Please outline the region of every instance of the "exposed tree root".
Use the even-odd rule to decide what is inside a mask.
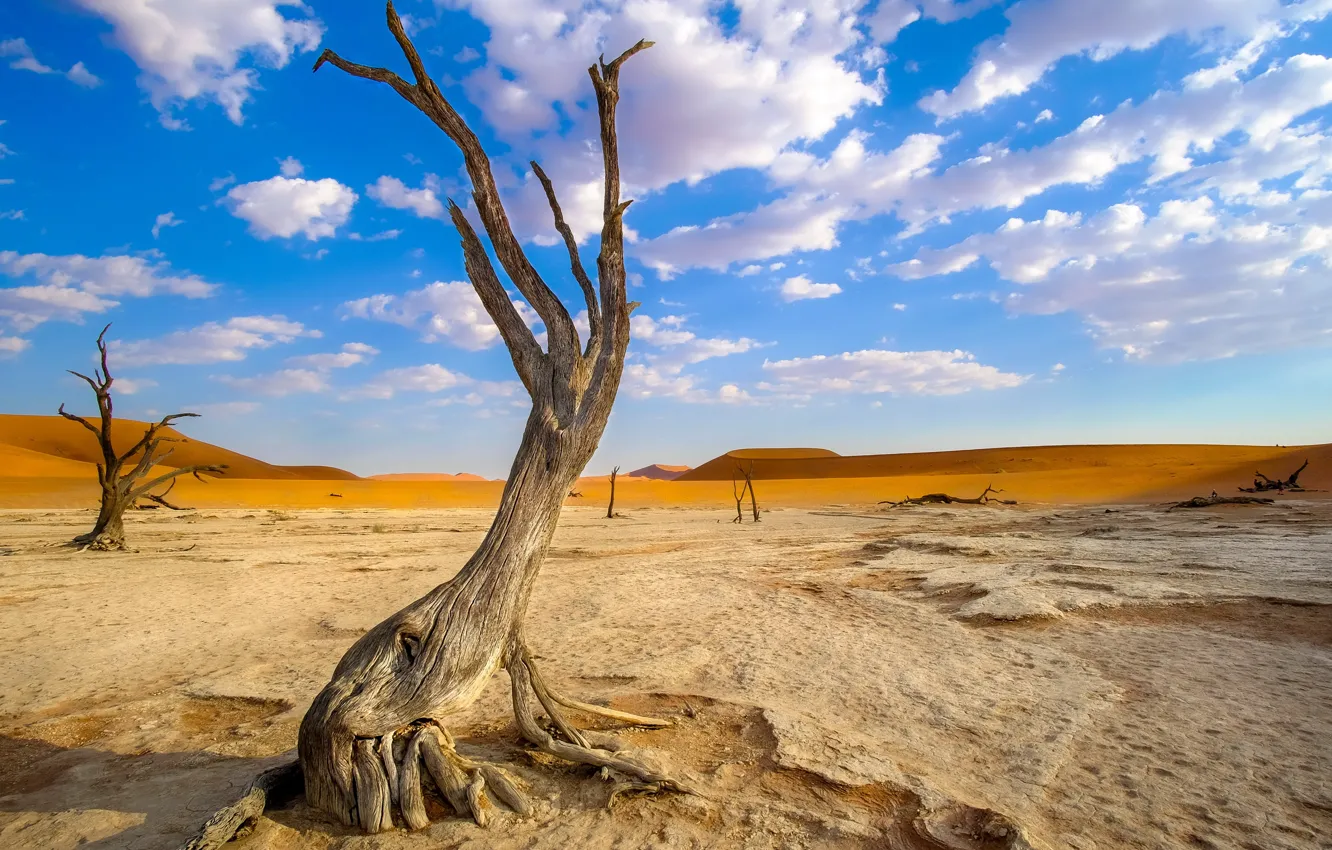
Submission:
[[[972,504],[981,505],[993,503],[1008,505],[1017,505],[1016,500],[1008,500],[989,497],[991,493],[1000,493],[1004,491],[988,486],[979,497],[973,498],[956,497],[945,493],[939,493],[927,494],[920,497],[909,497],[897,502],[885,500],[877,503],[881,505],[888,505],[890,509],[895,507],[931,504]]]
[[[472,761],[457,752],[454,740],[445,727],[434,719],[424,719],[376,738],[357,737],[352,747],[352,774],[355,804],[348,820],[371,834],[395,828],[395,811],[400,825],[414,831],[430,825],[425,806],[426,775],[455,813],[485,828],[496,818],[496,802],[522,818],[534,811],[519,780],[499,766]],[[634,726],[663,727],[672,725],[671,720],[640,716],[570,699],[552,691],[538,672],[532,654],[519,642],[505,665],[511,679],[516,724],[522,737],[540,750],[567,761],[599,768],[604,778],[620,777],[610,793],[607,806],[623,795],[669,791],[698,794],[692,786],[621,753],[622,745],[609,734],[579,730],[568,722],[560,708],[598,715]],[[214,850],[249,831],[266,809],[294,798],[302,789],[303,773],[298,761],[264,772],[249,785],[240,799],[212,816],[182,850]],[[550,731],[538,722],[529,695],[534,694],[550,721]]]
[[[249,784],[237,802],[216,812],[184,846],[181,850],[210,850],[249,833],[257,820],[267,808],[280,805],[293,798],[302,791],[303,775],[299,761],[294,761],[263,772]]]

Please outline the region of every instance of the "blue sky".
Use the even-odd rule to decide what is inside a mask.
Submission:
[[[645,37],[658,42],[623,71],[620,131],[629,215],[630,297],[639,301],[625,382],[591,473],[655,462],[695,464],[740,445],[806,445],[860,453],[1047,443],[1126,442],[1302,443],[1332,440],[1332,134],[1332,0],[846,0],[711,2],[543,0],[401,0],[398,6],[432,73],[490,150],[511,217],[538,267],[575,312],[580,299],[528,160],[544,164],[591,264],[596,251],[601,175],[588,63]],[[460,157],[440,131],[387,88],[311,64],[325,46],[356,62],[406,69],[377,4],[256,0],[16,0],[0,17],[0,411],[51,414],[62,400],[87,409],[86,388],[61,370],[90,368],[92,337],[109,321],[119,413],[142,417],[195,409],[189,433],[279,463],[331,463],[365,474],[403,470],[506,473],[527,409],[506,354],[464,275],[460,248],[441,204],[468,198]]]

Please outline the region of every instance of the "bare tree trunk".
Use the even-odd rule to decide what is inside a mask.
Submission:
[[[618,473],[619,467],[614,467],[610,476],[610,492],[608,508],[606,518],[611,519],[615,518],[614,510],[615,492],[616,478]]]
[[[751,502],[753,521],[757,523],[760,521],[760,515],[756,500],[756,495],[753,484],[753,462],[751,461],[748,469],[745,474],[746,486],[749,491]]]
[[[125,545],[123,514],[137,499],[147,496],[154,487],[183,475],[192,474],[201,481],[200,473],[222,474],[226,465],[200,465],[179,467],[146,483],[140,483],[153,466],[165,460],[174,450],[158,451],[162,443],[174,440],[159,435],[159,430],[179,418],[196,417],[195,413],[180,413],[167,416],[150,426],[137,443],[124,453],[118,453],[113,444],[113,402],[110,390],[114,382],[108,366],[108,352],[105,339],[109,324],[103,328],[96,341],[100,356],[101,370],[94,370],[94,378],[70,370],[76,376],[88,383],[95,393],[100,417],[100,426],[95,426],[87,419],[65,411],[63,403],[58,410],[60,416],[80,424],[96,436],[103,459],[97,466],[101,497],[98,518],[92,531],[75,537],[73,543],[87,549],[107,551],[123,549]],[[123,476],[120,471],[132,460],[134,465]],[[167,503],[159,497],[150,497],[162,504]]]
[[[373,833],[391,827],[394,804],[412,829],[426,825],[420,784],[427,773],[456,811],[485,826],[492,810],[487,792],[520,814],[528,809],[521,793],[501,769],[469,761],[455,751],[443,721],[475,701],[495,670],[505,667],[511,679],[514,712],[520,733],[538,748],[563,759],[603,768],[655,789],[688,790],[680,782],[598,746],[566,721],[561,708],[604,715],[636,725],[669,725],[664,721],[623,714],[555,694],[539,674],[524,637],[523,624],[530,593],[557,524],[562,501],[598,446],[617,392],[629,338],[631,304],[626,302],[622,217],[629,203],[621,201],[615,117],[620,64],[651,44],[643,40],[610,63],[600,62],[588,69],[597,95],[605,174],[604,223],[598,260],[599,297],[581,263],[574,236],[564,220],[550,180],[534,162],[533,169],[544,188],[587,305],[591,333],[584,349],[569,313],[528,261],[511,229],[485,151],[427,73],[391,2],[387,4],[387,23],[415,76],[414,84],[385,69],[357,65],[326,49],[314,67],[329,63],[352,75],[388,84],[441,128],[461,151],[473,186],[473,200],[502,267],[547,327],[549,349],[544,352],[518,314],[467,217],[450,201],[451,218],[462,239],[467,271],[478,296],[499,329],[533,405],[492,526],[474,555],[457,575],[367,632],[346,652],[300,725],[298,749],[308,803],[343,822]],[[552,723],[553,733],[537,723],[530,697],[534,694]],[[230,808],[209,823],[236,815]]]

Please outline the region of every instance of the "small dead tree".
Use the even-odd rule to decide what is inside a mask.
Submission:
[[[162,463],[174,450],[159,451],[163,443],[175,441],[160,434],[160,430],[179,418],[198,417],[196,413],[180,413],[169,415],[150,425],[138,442],[121,454],[116,451],[112,440],[113,403],[110,391],[114,381],[108,366],[108,354],[105,338],[109,324],[99,334],[96,343],[100,356],[100,371],[95,369],[93,378],[69,369],[72,374],[88,383],[95,393],[100,416],[100,426],[96,426],[86,419],[66,411],[62,403],[58,410],[60,416],[80,424],[96,436],[102,456],[97,466],[101,496],[98,518],[92,530],[74,538],[73,543],[87,549],[107,551],[125,549],[123,513],[140,498],[146,498],[169,507],[164,492],[160,498],[149,495],[152,489],[188,473],[203,482],[200,473],[221,474],[226,465],[196,465],[179,467],[145,482],[141,481],[154,466]],[[122,475],[122,470],[133,461],[133,465]]]
[[[614,508],[616,480],[620,466],[615,466],[610,476],[610,492],[608,508],[606,518],[611,519],[615,518]]]
[[[526,258],[502,204],[488,157],[474,133],[432,80],[390,1],[386,21],[415,79],[412,83],[385,69],[355,64],[326,49],[314,65],[317,72],[326,62],[355,77],[386,84],[438,126],[462,153],[477,213],[506,274],[544,323],[549,343],[545,352],[517,311],[468,218],[452,200],[448,210],[462,241],[466,270],[478,296],[502,336],[519,377],[533,402],[494,521],[478,549],[457,575],[371,629],[346,652],[299,725],[298,755],[308,805],[371,833],[392,828],[395,805],[408,828],[426,827],[422,779],[427,773],[456,811],[485,826],[492,814],[491,796],[520,814],[531,810],[524,796],[504,770],[460,756],[444,724],[475,701],[495,671],[502,667],[509,673],[514,714],[519,733],[536,748],[560,759],[604,769],[642,790],[688,790],[684,784],[616,751],[614,746],[574,727],[564,716],[568,709],[637,725],[666,726],[668,721],[636,716],[573,700],[555,692],[539,673],[523,627],[529,598],[557,525],[563,501],[597,447],[617,393],[630,334],[630,313],[638,304],[627,302],[622,219],[629,202],[621,200],[616,117],[622,63],[652,44],[642,40],[609,63],[601,60],[588,69],[597,97],[605,178],[603,221],[598,259],[599,295],[582,266],[574,234],[565,221],[551,181],[535,162],[531,167],[543,187],[586,304],[590,334],[584,348],[568,310]],[[242,800],[209,820],[193,847],[215,847],[241,807],[252,814],[275,789],[253,783]],[[549,729],[538,722],[532,696],[551,721]]]
[[[740,466],[737,464],[732,478],[733,494],[736,504],[736,517],[731,521],[734,523],[743,524],[743,501],[750,484],[750,481],[746,476],[744,485],[737,490],[738,480],[736,472],[743,477],[744,473]]]

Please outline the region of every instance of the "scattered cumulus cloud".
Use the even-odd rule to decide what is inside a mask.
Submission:
[[[993,390],[1020,386],[1028,378],[979,363],[972,354],[962,351],[920,351],[862,350],[834,355],[823,355],[764,362],[763,369],[770,380],[759,384],[759,389],[776,393],[801,395],[885,393],[919,395],[952,395],[975,390]]]
[[[787,302],[814,299],[825,299],[841,293],[843,289],[837,284],[811,282],[809,278],[803,275],[788,278],[784,281],[780,289],[781,298]]]
[[[243,361],[250,351],[265,349],[280,343],[289,343],[298,338],[323,336],[319,331],[306,329],[302,323],[289,320],[280,315],[235,317],[224,322],[209,322],[191,329],[172,332],[160,338],[126,342],[112,339],[108,345],[118,363],[129,366],[201,364]]]
[[[260,84],[257,68],[243,66],[247,62],[279,69],[286,66],[295,53],[316,50],[323,33],[322,23],[310,16],[305,4],[276,0],[150,0],[73,0],[78,5],[109,22],[113,28],[110,41],[128,54],[142,72],[137,81],[159,113],[160,124],[171,130],[187,129],[187,123],[176,114],[180,107],[195,100],[220,105],[230,121],[238,125],[244,121],[243,110]],[[293,10],[299,14],[287,18],[283,10]]]
[[[98,257],[75,255],[20,254],[13,251],[0,251],[0,272],[11,278],[31,278],[37,283],[0,287],[0,317],[17,330],[24,331],[50,320],[80,322],[86,313],[101,313],[120,304],[115,298],[126,296],[141,298],[167,294],[193,298],[204,298],[213,295],[218,286],[195,275],[175,273],[167,263],[154,256],[113,255]]]
[[[344,316],[389,322],[421,331],[423,340],[429,342],[443,341],[466,350],[482,350],[501,342],[500,334],[470,283],[465,281],[437,282],[401,295],[380,294],[343,303]],[[535,313],[523,300],[513,300],[514,305],[530,328],[540,321]]]
[[[332,178],[314,180],[279,175],[265,180],[237,185],[230,189],[223,200],[233,215],[248,222],[251,233],[259,239],[291,238],[299,234],[311,241],[334,236],[338,227],[345,224],[358,197],[353,190]]]
[[[0,41],[0,57],[9,58],[9,68],[23,70],[45,75],[63,73],[37,60],[32,49],[23,37]],[[82,61],[78,61],[62,74],[66,78],[77,85],[87,88],[94,88],[100,85],[102,81],[88,70]]]
[[[163,228],[168,228],[177,226],[184,223],[182,220],[176,218],[174,212],[168,211],[157,216],[151,231],[154,239],[159,238],[160,233]]]

